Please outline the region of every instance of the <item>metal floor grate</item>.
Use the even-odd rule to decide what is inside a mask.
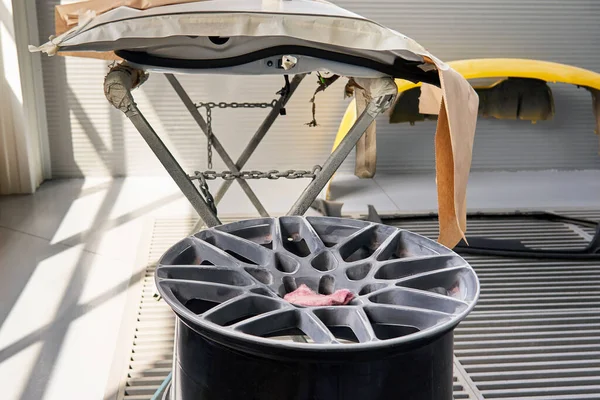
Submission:
[[[600,294],[600,262],[547,261],[468,256],[468,260],[477,272],[481,282],[481,298],[474,311],[457,328],[455,338],[455,355],[483,398],[511,400],[551,400],[600,399]],[[568,225],[512,218],[500,221],[469,221],[469,235],[520,239],[527,238],[529,246],[539,248],[583,248],[594,231],[574,229]],[[400,225],[404,228],[433,237],[437,234],[437,224],[429,221]],[[560,212],[569,216],[600,220],[600,211]]]
[[[163,301],[157,301],[155,296],[154,273],[157,261],[168,248],[183,238],[189,235],[195,224],[195,220],[187,218],[156,219],[153,230],[148,258],[148,265],[145,272],[142,294],[140,299],[135,330],[135,335],[129,361],[129,366],[120,395],[118,400],[150,400],[160,385],[172,369],[174,327],[174,315],[168,305]],[[224,224],[234,220],[223,220]]]
[[[478,273],[482,286],[480,302],[470,316],[457,327],[455,338],[455,372],[454,399],[555,400],[600,399],[600,262],[547,261],[468,256],[468,260]],[[149,400],[171,369],[174,327],[174,315],[165,303],[155,301],[153,279],[154,263],[166,249],[188,234],[195,222],[189,219],[158,219],[155,224],[130,361],[122,400]],[[593,232],[589,230],[574,229],[568,225],[511,218],[505,221],[469,221],[469,235],[522,239],[527,238],[529,246],[540,248],[583,248]],[[434,222],[409,222],[398,226],[435,238],[438,225]],[[600,220],[600,211],[562,212],[571,216]]]

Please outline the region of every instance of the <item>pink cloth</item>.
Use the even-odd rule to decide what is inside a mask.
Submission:
[[[346,289],[338,290],[332,294],[326,295],[316,293],[303,283],[296,290],[285,295],[284,299],[289,302],[297,305],[306,306],[321,306],[344,305],[348,304],[354,297],[353,293]]]

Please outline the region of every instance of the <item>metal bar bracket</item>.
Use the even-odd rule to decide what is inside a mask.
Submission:
[[[287,215],[303,215],[309,208],[354,147],[365,132],[378,115],[386,111],[391,105],[395,95],[387,94],[370,101],[365,110],[357,119],[355,123],[350,129],[348,133],[342,140],[339,145],[331,154],[323,166],[321,171],[311,183],[306,188],[289,211]]]
[[[104,88],[106,98],[113,106],[124,113],[134,125],[164,167],[197,212],[205,224],[210,227],[222,224],[212,211],[193,183],[172,154],[137,107],[131,91],[143,83],[148,76],[145,72],[124,64],[120,64],[112,68],[105,79]]]

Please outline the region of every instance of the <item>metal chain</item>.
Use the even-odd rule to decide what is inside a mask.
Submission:
[[[294,179],[307,178],[314,179],[321,170],[322,166],[316,165],[310,170],[289,170],[285,171],[271,170],[267,172],[255,171],[243,171],[236,173],[229,171],[218,172],[214,171],[195,171],[195,175],[190,177],[191,180],[201,180],[201,185],[205,184],[207,180],[214,180],[220,178],[226,180],[244,179],[246,180],[265,179],[276,180],[281,178],[290,179]]]
[[[262,103],[255,103],[245,102],[241,103],[235,102],[221,102],[217,103],[213,102],[208,102],[204,103],[202,102],[196,103],[196,108],[204,108],[209,109],[218,108],[222,109],[231,108],[264,108],[262,109],[270,108],[274,108],[277,104],[278,101],[274,99],[269,103],[264,102]]]
[[[213,165],[212,160],[212,144],[213,140],[212,121],[212,108],[208,107],[206,107],[207,119],[207,130],[208,134],[207,141],[207,167],[208,169],[212,169]]]
[[[247,108],[251,109],[256,108],[261,108],[263,109],[276,107],[278,101],[274,99],[269,103],[252,103],[246,102],[242,103],[234,102],[227,103],[223,102],[216,103],[212,102],[203,103],[203,102],[196,103],[196,108],[205,108],[207,116],[207,155],[208,163],[207,167],[209,170],[213,168],[212,158],[212,144],[213,140],[212,119],[212,108],[218,108],[222,109],[231,108],[235,109],[240,108]]]
[[[217,209],[216,204],[212,195],[210,192],[208,185],[204,176],[203,175],[199,175],[196,179],[200,179],[200,185],[199,185],[201,193],[203,196],[207,204],[214,214],[217,215]]]
[[[281,178],[290,179],[294,179],[307,178],[314,179],[323,168],[319,165],[315,165],[310,171],[306,170],[289,170],[285,171],[271,170],[267,172],[255,171],[243,171],[236,173],[229,171],[218,172],[214,171],[195,171],[194,176],[189,176],[190,180],[200,180],[200,191],[210,209],[217,215],[217,208],[214,198],[210,192],[207,180],[215,180],[219,178],[226,180],[245,179],[245,180],[264,179],[276,180]]]
[[[207,184],[207,180],[213,180],[220,178],[225,180],[244,179],[260,179],[264,178],[274,180],[282,178],[292,179],[305,178],[315,179],[317,173],[323,169],[318,165],[314,166],[311,171],[303,170],[290,170],[281,172],[276,170],[272,170],[267,172],[255,171],[244,171],[236,173],[229,171],[224,171],[220,173],[212,171],[212,149],[214,133],[212,127],[212,109],[217,108],[223,109],[230,108],[246,108],[251,109],[258,108],[262,109],[275,108],[279,101],[275,99],[268,103],[257,103],[219,102],[195,103],[197,109],[202,108],[206,108],[207,138],[207,145],[208,171],[202,172],[196,170],[194,176],[190,176],[190,180],[199,180],[201,193],[210,209],[217,215],[217,209],[216,204]],[[285,86],[277,93],[284,97],[289,91],[290,85],[288,76],[285,74]],[[285,116],[285,109],[281,107],[280,113]]]

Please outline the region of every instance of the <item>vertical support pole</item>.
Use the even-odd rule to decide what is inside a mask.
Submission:
[[[589,89],[592,95],[593,104],[593,108],[596,124],[595,132],[598,136],[600,139],[600,90],[594,89]]]

